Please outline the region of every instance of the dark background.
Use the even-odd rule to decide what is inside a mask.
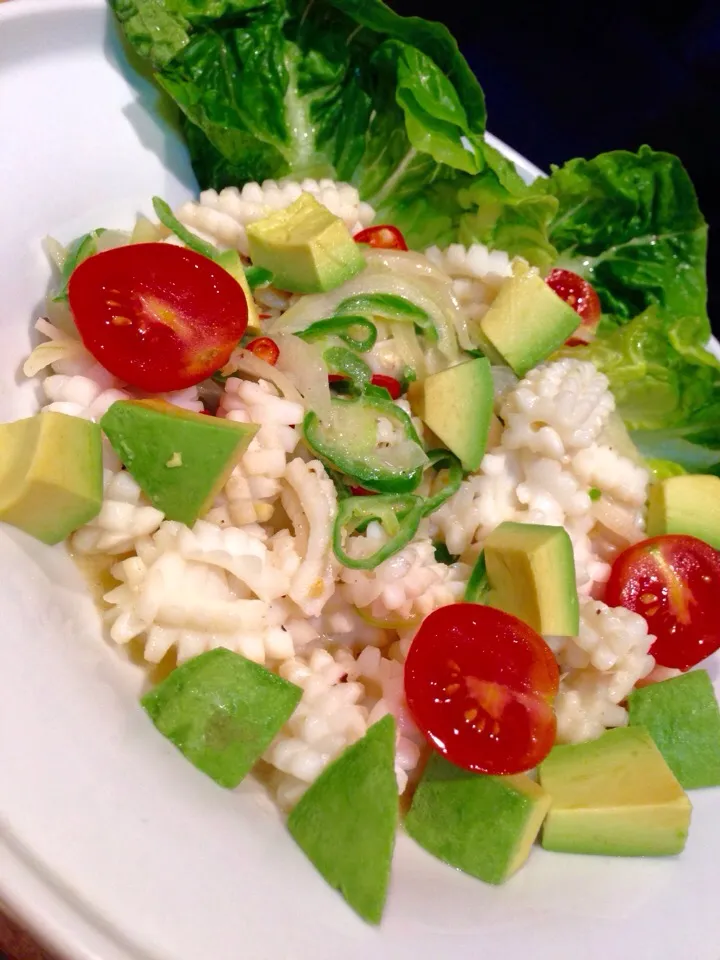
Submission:
[[[443,21],[451,30],[484,89],[488,108],[488,129],[544,170],[577,156],[588,157],[613,148],[635,150],[644,143],[679,155],[693,180],[705,216],[711,226],[709,275],[711,320],[716,333],[720,334],[720,192],[715,183],[720,151],[720,0],[669,0],[668,10],[661,10],[659,0],[604,0],[600,3],[532,3],[521,0],[496,0],[491,4],[429,0],[389,0],[396,12]]]

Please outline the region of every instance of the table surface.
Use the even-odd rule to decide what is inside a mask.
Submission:
[[[5,957],[9,960],[54,960],[54,958],[46,952],[26,933],[15,923],[6,916],[0,912],[0,957]]]

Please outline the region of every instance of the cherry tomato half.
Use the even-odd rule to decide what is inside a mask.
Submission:
[[[120,247],[97,254],[81,262],[70,277],[68,291],[70,308],[83,342],[92,355],[108,370],[123,381],[148,392],[163,392],[181,389],[200,382],[224,365],[247,327],[247,303],[241,287],[226,270],[211,260],[183,247],[159,243],[145,243]]]
[[[383,249],[391,249],[407,251],[408,247],[402,233],[395,227],[391,225],[378,225],[369,227],[354,235],[354,239],[356,243],[367,244],[373,247]]]
[[[601,313],[601,306],[597,293],[589,283],[577,274],[568,270],[556,268],[551,271],[546,280],[547,285],[576,311],[581,318],[583,324],[591,326],[599,321]]]
[[[247,349],[260,359],[271,365],[275,365],[279,357],[279,349],[276,343],[270,337],[259,337],[247,344]]]
[[[514,774],[533,768],[548,754],[555,740],[556,724],[552,703],[558,689],[559,673],[556,660],[542,637],[520,619],[488,606],[460,602],[437,609],[426,617],[413,641],[405,665],[405,695],[413,718],[432,746],[456,765],[472,771],[493,774]]]
[[[385,388],[388,392],[393,400],[397,399],[401,396],[402,390],[401,385],[398,380],[390,376],[376,374],[371,377],[371,384],[378,387]]]
[[[700,662],[720,648],[720,554],[703,541],[687,535],[663,535],[646,540],[628,548],[615,559],[606,588],[605,602],[611,606],[622,606],[640,614],[647,620],[649,630],[657,639],[649,651],[660,665],[685,671]]]

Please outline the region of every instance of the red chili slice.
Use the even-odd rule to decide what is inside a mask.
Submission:
[[[390,225],[379,225],[366,228],[355,235],[353,239],[356,243],[367,244],[373,247],[381,249],[392,249],[404,251],[408,250],[407,244],[400,230],[394,226]]]

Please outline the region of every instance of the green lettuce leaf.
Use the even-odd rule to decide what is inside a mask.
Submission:
[[[672,460],[690,472],[717,472],[720,467],[720,362],[703,348],[707,319],[692,316],[676,318],[660,316],[656,307],[651,307],[624,325],[616,328],[585,347],[570,348],[569,355],[591,361],[608,376],[621,415],[643,455],[654,460]]]
[[[156,80],[179,106],[195,172],[202,187],[216,187],[285,176],[331,177],[355,183],[364,199],[377,209],[377,221],[397,224],[413,247],[477,240],[521,254],[540,266],[549,263],[555,253],[547,240],[547,226],[558,203],[552,198],[525,197],[528,191],[512,165],[484,142],[486,114],[482,90],[444,25],[398,15],[379,0],[216,0],[109,0],[129,42],[154,68]]]
[[[701,213],[691,180],[678,157],[642,146],[637,154],[624,151],[607,152],[591,160],[576,159],[553,171],[547,180],[537,181],[530,190],[540,196],[553,196],[559,203],[550,227],[550,239],[561,255],[561,264],[580,273],[591,282],[599,294],[604,312],[612,316],[616,323],[624,323],[654,304],[662,309],[662,316],[671,320],[689,316],[705,319],[707,292],[705,270],[707,243],[707,225]],[[710,329],[706,319],[698,343],[706,341]]]

